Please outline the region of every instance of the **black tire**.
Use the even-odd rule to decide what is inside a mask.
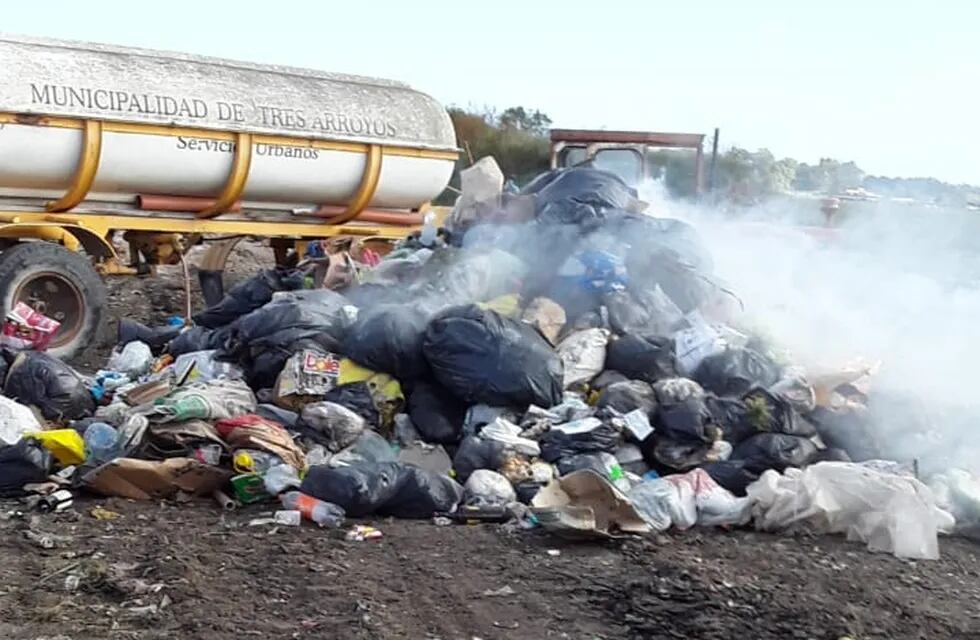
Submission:
[[[218,304],[224,298],[224,285],[223,281],[224,271],[199,270],[198,275],[199,281],[206,307],[209,308]]]
[[[44,310],[47,314],[64,323],[47,350],[49,354],[62,359],[72,358],[88,347],[95,345],[105,310],[107,293],[105,284],[86,256],[47,241],[32,241],[19,244],[0,253],[0,293],[2,297],[4,314],[14,306],[18,298],[25,302],[41,288],[46,302],[53,306],[58,311]]]

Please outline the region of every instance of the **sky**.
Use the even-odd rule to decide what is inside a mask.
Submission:
[[[542,110],[560,127],[620,129],[708,133],[720,127],[722,147],[769,148],[774,154],[814,163],[822,156],[855,161],[869,174],[912,177],[931,176],[950,182],[980,185],[980,125],[975,114],[980,93],[980,52],[977,48],[980,2],[944,0],[697,1],[621,0],[546,2],[499,0],[495,2],[366,0],[361,2],[177,0],[156,3],[110,0],[50,0],[5,4],[0,31],[144,47],[398,79],[430,94],[446,105],[503,108],[518,105]]]

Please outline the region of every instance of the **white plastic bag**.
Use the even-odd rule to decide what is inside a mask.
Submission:
[[[152,366],[154,359],[151,349],[147,344],[139,341],[134,341],[126,344],[121,351],[114,351],[109,360],[107,366],[109,370],[122,373],[134,380],[147,373]]]
[[[769,531],[791,530],[800,525],[825,533],[844,533],[849,539],[865,542],[871,551],[885,551],[904,558],[939,559],[937,534],[940,527],[946,527],[952,516],[937,507],[933,493],[928,487],[913,477],[884,472],[860,464],[836,462],[823,462],[803,469],[787,469],[783,476],[770,469],[747,488],[757,529]]]
[[[34,414],[28,407],[4,396],[0,396],[0,444],[11,445],[19,441],[24,434],[43,430]]]
[[[341,405],[325,401],[308,404],[302,410],[301,419],[308,427],[322,435],[325,440],[324,444],[331,452],[338,452],[354,444],[365,430],[367,424],[362,416]]]
[[[705,470],[698,468],[684,474],[667,476],[665,480],[674,483],[685,494],[684,487],[689,488],[694,497],[698,526],[722,526],[741,525],[747,523],[751,517],[751,502],[746,498],[739,498],[716,483]]]
[[[501,442],[520,454],[532,457],[540,456],[540,446],[536,441],[520,437],[521,428],[503,418],[498,417],[492,422],[484,427],[479,433],[480,437]]]
[[[683,530],[691,527],[696,523],[697,515],[693,493],[689,487],[683,489],[661,477],[654,480],[643,482],[631,489],[628,496],[636,510],[651,527],[658,531],[664,531],[673,526]]]
[[[967,525],[980,523],[980,479],[966,471],[961,469],[950,469],[941,474],[934,475],[929,481],[929,487],[933,491],[938,507],[951,513],[957,525]]]
[[[568,388],[576,384],[589,382],[601,373],[605,365],[606,351],[609,336],[608,332],[602,329],[588,329],[573,333],[567,337],[558,345],[557,350],[564,367],[564,376],[563,381],[564,387]]]
[[[655,529],[663,531],[672,525],[682,530],[690,528],[696,524],[702,526],[726,526],[746,524],[751,516],[751,502],[746,498],[738,498],[715,482],[703,469],[695,469],[687,473],[672,475],[641,483],[632,489],[628,495],[639,513]]]
[[[297,488],[302,484],[296,469],[292,466],[287,464],[279,464],[270,468],[263,476],[264,484],[266,492],[273,496],[279,495],[290,488]]]
[[[217,379],[240,380],[244,379],[244,372],[234,363],[218,361],[214,358],[217,350],[206,350],[186,353],[178,356],[171,366],[178,385],[185,385],[193,383],[213,381]]]
[[[479,469],[471,474],[464,486],[464,498],[465,504],[475,506],[501,506],[516,501],[516,493],[510,482],[501,474],[491,470]]]
[[[694,311],[684,317],[692,327],[674,333],[676,359],[678,367],[678,372],[685,376],[693,376],[703,360],[710,356],[723,352],[726,346],[725,342],[714,328],[706,322],[699,311]]]

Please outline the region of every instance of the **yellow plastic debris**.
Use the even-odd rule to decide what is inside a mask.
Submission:
[[[121,517],[120,513],[106,509],[100,506],[96,506],[90,510],[90,515],[95,519],[104,521],[117,519]]]
[[[520,297],[516,294],[506,294],[488,301],[476,304],[481,308],[494,311],[504,317],[514,318],[518,316],[520,312]]]
[[[388,374],[376,372],[360,365],[349,359],[345,358],[340,361],[340,371],[337,381],[338,385],[342,385],[360,382],[367,382],[372,391],[372,395],[376,401],[404,401],[404,396],[399,381]]]
[[[36,438],[51,453],[60,464],[64,466],[82,464],[86,458],[84,441],[80,434],[73,429],[58,429],[31,433],[26,436]]]

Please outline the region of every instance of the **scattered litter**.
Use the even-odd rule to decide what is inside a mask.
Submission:
[[[302,521],[302,515],[300,511],[296,510],[277,510],[274,514],[273,519],[273,523],[277,525],[292,526],[299,526]]]
[[[383,537],[382,531],[373,527],[365,525],[356,525],[346,533],[345,538],[349,541],[360,541],[380,539]]]
[[[122,514],[105,508],[100,506],[96,506],[89,511],[90,516],[100,521],[114,520],[122,517]]]
[[[18,302],[7,312],[3,326],[0,344],[5,349],[11,352],[17,352],[26,350],[35,351],[45,351],[60,327],[59,322],[44,315],[23,302]]]

